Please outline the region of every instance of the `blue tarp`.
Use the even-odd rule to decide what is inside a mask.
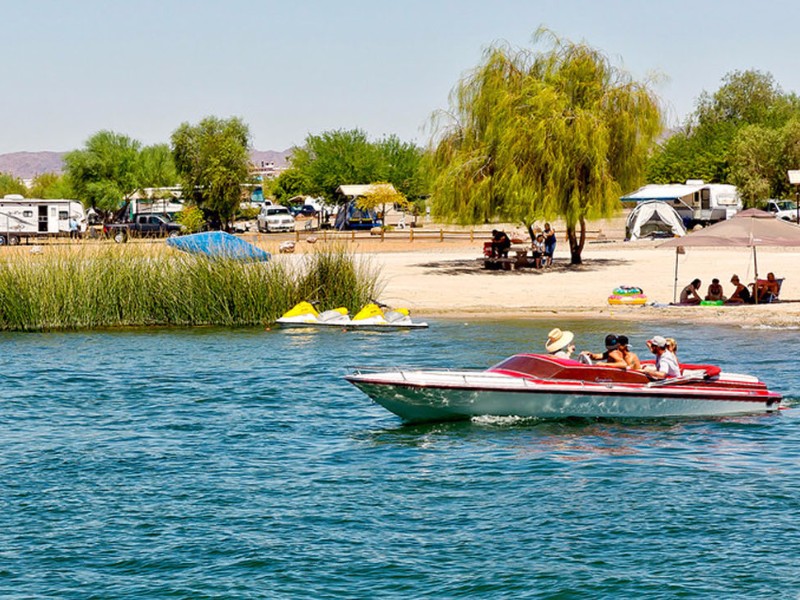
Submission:
[[[267,261],[272,257],[269,253],[245,241],[225,232],[219,231],[213,231],[194,234],[167,239],[167,244],[179,250],[194,254],[204,255],[211,258],[221,258],[238,260],[261,261]]]

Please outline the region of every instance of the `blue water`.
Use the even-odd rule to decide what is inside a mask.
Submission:
[[[224,330],[210,329],[0,335],[0,597],[7,598],[640,598],[799,598],[800,590],[800,409],[746,418],[641,423],[567,422],[480,418],[471,422],[408,427],[341,379],[348,365],[419,365],[483,368],[518,350],[538,350],[553,325],[575,329],[579,348],[597,349],[607,332],[601,322],[439,322],[427,331],[381,332]],[[757,374],[792,400],[800,398],[800,330],[697,326],[655,328],[631,323],[616,324],[645,355],[644,340],[654,332],[677,337],[682,361],[702,362],[710,357],[728,370]]]

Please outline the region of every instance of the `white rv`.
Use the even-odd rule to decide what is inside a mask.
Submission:
[[[666,202],[675,209],[688,226],[699,224],[705,225],[728,219],[742,209],[743,205],[735,186],[726,184],[708,184],[700,180],[689,180],[684,184],[668,184],[664,185],[654,184],[646,185],[635,192],[621,198],[621,202],[642,202],[652,200],[657,200]]]
[[[66,235],[70,234],[70,219],[76,220],[80,233],[86,232],[87,223],[86,216],[82,205],[79,201],[64,199],[30,199],[17,195],[6,195],[0,201],[0,245],[17,245],[24,238]]]

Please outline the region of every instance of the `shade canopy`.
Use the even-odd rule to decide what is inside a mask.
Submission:
[[[758,266],[756,252],[757,247],[771,246],[786,247],[800,247],[800,226],[776,218],[771,213],[755,209],[749,209],[738,213],[733,217],[682,237],[667,241],[658,247],[742,247],[753,248],[753,253],[755,280],[754,289],[758,282]],[[678,268],[678,252],[676,252],[675,275],[673,303],[677,296]]]
[[[752,247],[775,246],[800,246],[800,226],[776,218],[770,213],[756,209],[749,209],[738,213],[731,219],[717,223],[701,230],[693,232],[684,237],[669,240],[658,247]]]

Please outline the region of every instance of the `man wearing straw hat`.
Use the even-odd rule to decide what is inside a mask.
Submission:
[[[549,332],[547,341],[545,346],[547,351],[551,356],[559,358],[571,358],[571,354],[575,351],[575,345],[573,344],[574,334],[570,331],[563,331],[558,328],[554,328]]]

